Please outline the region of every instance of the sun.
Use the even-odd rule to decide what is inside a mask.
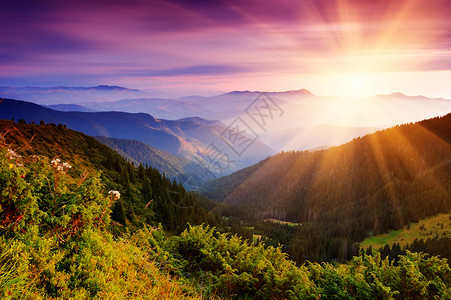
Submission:
[[[366,85],[366,83],[364,79],[360,77],[357,77],[350,81],[350,89],[352,94],[356,94],[357,95],[361,94],[365,91]]]
[[[349,97],[366,97],[371,96],[372,91],[370,81],[367,75],[363,74],[351,74],[343,77],[345,77],[343,81],[344,96]]]

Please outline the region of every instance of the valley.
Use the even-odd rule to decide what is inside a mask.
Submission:
[[[211,121],[195,117],[176,120],[168,120],[156,119],[149,114],[141,113],[109,112],[64,112],[52,110],[29,102],[5,99],[1,104],[0,119],[14,119],[28,122],[41,123],[64,124],[70,128],[80,131],[92,136],[103,136],[122,139],[135,140],[142,142],[159,149],[190,160],[208,169],[206,176],[212,179],[254,163],[274,153],[273,149],[258,140],[249,145],[249,149],[242,155],[238,155],[231,151],[225,150],[229,147],[219,135],[227,129],[226,125],[218,121]],[[210,163],[209,156],[222,156],[218,162]],[[245,133],[242,138],[250,138]]]
[[[451,154],[451,115],[393,127],[357,138],[340,146],[319,148],[308,151],[288,151],[273,155],[274,151],[257,140],[242,156],[234,155],[238,159],[226,172],[212,172],[211,165],[205,165],[211,150],[222,150],[229,145],[219,143],[218,132],[226,126],[218,121],[211,121],[195,117],[176,120],[161,120],[142,113],[104,112],[60,112],[22,101],[3,100],[0,117],[30,120],[44,124],[66,122],[68,126],[96,136],[96,139],[116,151],[132,164],[153,167],[165,176],[213,201],[206,205],[207,209],[227,220],[224,228],[251,240],[258,235],[266,244],[276,246],[280,243],[287,254],[296,262],[346,260],[358,255],[361,242],[370,235],[376,235],[399,229],[422,218],[448,211],[451,207],[449,182]],[[323,127],[312,136],[321,136],[333,128]],[[223,146],[208,150],[208,140],[216,142]],[[244,97],[248,93],[238,93],[238,97]],[[232,173],[242,165],[246,168]],[[170,192],[167,200],[172,201]],[[258,156],[253,150],[258,148]],[[251,164],[261,158],[257,164]]]

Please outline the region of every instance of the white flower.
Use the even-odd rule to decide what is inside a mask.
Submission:
[[[13,151],[14,150],[9,149],[8,148],[8,152],[7,154],[9,158],[10,159],[19,158],[22,157]]]
[[[64,169],[65,168],[72,168],[72,167],[69,163],[65,162],[63,164]]]
[[[51,162],[52,165],[57,166],[60,162],[61,160],[57,158],[55,160],[54,158]]]
[[[119,200],[121,196],[120,192],[115,190],[111,190],[107,193],[113,195],[113,200]]]

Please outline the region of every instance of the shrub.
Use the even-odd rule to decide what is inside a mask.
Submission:
[[[0,146],[0,297],[6,299],[22,298],[27,299],[57,298],[64,299],[83,299],[95,297],[106,299],[117,298],[140,298],[144,299],[157,298],[189,298],[188,289],[183,287],[166,273],[161,271],[154,263],[150,255],[135,243],[123,238],[115,240],[108,230],[110,219],[110,206],[120,193],[106,193],[98,176],[91,176],[84,179],[73,178],[67,173],[71,166],[56,159],[51,160],[42,156],[24,158],[5,146]]]

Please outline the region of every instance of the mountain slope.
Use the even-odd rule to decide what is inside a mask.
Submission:
[[[121,200],[114,203],[112,219],[127,227],[140,227],[144,224],[157,225],[161,223],[168,231],[181,231],[186,228],[188,222],[192,224],[211,223],[217,226],[216,216],[211,216],[203,207],[203,199],[186,191],[181,184],[176,183],[162,175],[159,171],[151,166],[136,168],[133,164],[129,163],[120,155],[107,146],[99,142],[95,139],[80,132],[68,129],[61,125],[36,125],[15,123],[7,120],[0,120],[0,142],[8,145],[14,151],[26,158],[32,157],[32,155],[45,156],[51,159],[58,158],[65,162],[69,162],[73,166],[68,173],[75,179],[81,181],[89,175],[101,171],[101,177],[108,190],[118,190],[121,194]]]
[[[321,151],[309,152],[285,152],[266,159],[258,164],[205,184],[205,194],[215,199],[234,205],[244,206],[260,218],[274,218],[302,223],[307,222],[318,222],[336,225],[340,235],[359,241],[370,233],[382,233],[392,229],[397,229],[413,221],[451,209],[451,114],[444,117],[427,120],[418,123],[399,126],[355,139],[347,144]]]
[[[134,114],[118,112],[98,112],[94,113],[78,112],[65,112],[52,110],[29,102],[5,99],[0,104],[0,119],[23,119],[29,122],[31,121],[38,123],[42,120],[46,123],[61,123],[66,125],[75,130],[81,131],[89,135],[96,136],[100,135],[124,138],[137,139],[150,144],[154,144],[158,141],[159,148],[173,153],[177,153],[180,143],[177,137],[163,130],[159,130],[159,122],[151,116],[147,114]]]
[[[95,110],[90,109],[80,105],[72,104],[56,104],[52,105],[46,105],[45,107],[55,110],[62,111],[71,111],[90,112],[94,112]]]
[[[288,129],[269,133],[262,137],[266,143],[270,143],[272,145],[277,145],[276,148],[282,151],[299,150],[308,150],[314,148],[326,146],[336,146],[347,142],[357,137],[366,135],[366,134],[374,132],[382,128],[368,127],[347,127],[324,125]]]
[[[380,95],[364,98],[351,98],[329,97],[315,95],[304,89],[280,92],[236,91],[213,96],[190,96],[178,98],[163,98],[153,93],[113,86],[97,86],[99,87],[9,88],[0,88],[0,96],[30,101],[42,104],[64,103],[53,108],[60,110],[84,110],[78,106],[97,111],[123,111],[133,113],[147,113],[159,119],[175,119],[196,116],[208,119],[219,120],[229,125],[239,116],[262,138],[258,141],[264,143],[275,149],[271,154],[281,151],[292,150],[303,150],[319,146],[331,146],[340,144],[370,132],[375,128],[386,128],[397,124],[413,122],[437,116],[442,116],[451,111],[451,100],[418,96],[408,96],[401,93],[395,93],[388,95]],[[267,118],[268,124],[262,131],[247,112],[258,105],[261,113],[268,115],[266,103],[257,101],[264,95],[280,108],[281,116]],[[181,141],[180,147],[188,148],[179,153],[171,152],[197,160],[203,160],[202,155],[191,155],[196,151],[206,151],[205,147],[199,144],[192,144]],[[236,157],[237,165],[231,168],[237,170],[259,160],[252,159],[241,164],[241,157]],[[258,152],[260,147],[253,147],[252,152],[261,159],[266,156]],[[292,136],[293,128],[300,131]],[[216,134],[220,134],[223,130],[216,130]],[[76,106],[66,106],[69,102]],[[325,126],[331,129],[321,128]],[[158,148],[156,144],[150,144]]]
[[[140,229],[133,228],[120,237],[113,236],[122,205],[129,204],[132,208],[126,213],[130,220],[123,222],[126,226],[136,218],[134,224],[161,222],[165,228],[174,228],[188,221],[195,224],[214,222],[198,204],[195,194],[187,194],[180,185],[172,183],[150,168],[136,168],[110,149],[90,137],[62,126],[19,124],[9,121],[0,121],[0,297],[7,299],[31,298],[36,299],[86,299],[91,298],[108,299],[123,298],[144,299],[229,299],[239,297],[247,299],[336,298],[337,294],[346,299],[367,299],[380,298],[409,299],[414,295],[423,299],[444,299],[450,294],[451,270],[446,260],[417,253],[408,253],[400,258],[398,264],[382,261],[379,256],[357,256],[346,264],[329,264],[311,263],[298,267],[280,249],[251,243],[229,233],[222,233],[208,226],[191,226],[178,235],[174,235],[155,226],[144,226]],[[89,173],[83,172],[83,164],[93,167],[100,166],[108,175],[103,182],[93,174],[99,171],[95,167]],[[181,197],[180,202],[168,201],[169,195]],[[64,158],[64,162],[51,161],[54,155]],[[73,168],[64,167],[63,162],[73,163]],[[111,188],[117,188],[122,193],[113,192],[106,192]],[[110,223],[110,213],[115,221]]]
[[[157,149],[151,146],[138,141],[103,137],[95,137],[95,139],[111,148],[136,165],[139,164],[152,166],[168,177],[168,178],[175,179],[182,184],[188,181],[187,189],[198,187],[200,186],[208,180],[207,174],[208,170],[191,161],[179,156],[174,155],[168,152]]]
[[[402,247],[412,243],[416,239],[423,239],[432,238],[435,236],[451,240],[451,223],[449,222],[451,219],[451,213],[443,213],[424,219],[423,219],[416,223],[412,223],[404,227],[397,231],[392,231],[381,235],[373,236],[362,241],[361,246],[366,249],[371,246],[373,250],[378,250],[382,248],[386,245],[393,246],[393,244],[398,244]],[[449,260],[451,257],[447,256]]]
[[[169,120],[155,119],[151,115],[142,113],[108,112],[64,112],[52,110],[29,102],[5,99],[0,104],[0,119],[24,119],[28,122],[33,121],[38,124],[42,119],[45,123],[62,123],[75,130],[81,131],[92,136],[104,136],[125,139],[137,140],[173,154],[204,164],[208,162],[206,155],[212,142],[223,150],[229,146],[218,136],[226,129],[226,125],[218,121],[210,121],[199,118],[187,118],[179,120]],[[257,140],[252,144],[244,155],[239,156],[230,151],[230,160],[226,169],[216,170],[211,169],[212,178],[224,171],[223,175],[256,162],[274,153],[274,150]]]

